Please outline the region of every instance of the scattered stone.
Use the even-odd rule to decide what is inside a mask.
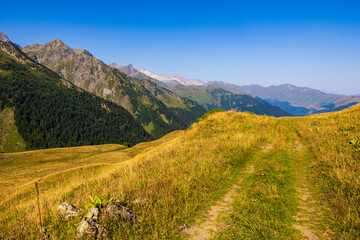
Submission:
[[[137,222],[138,214],[129,208],[121,205],[120,203],[116,202],[112,201],[114,202],[110,202],[106,208],[105,212],[109,217],[117,220],[122,222],[126,222],[132,225]]]
[[[188,229],[189,227],[185,222],[183,225],[179,226],[179,231],[183,231]]]
[[[84,217],[80,223],[77,229],[77,238],[80,239],[87,238],[91,237],[97,239],[102,239],[107,237],[109,233],[108,230],[101,225],[97,223],[96,222],[93,218]]]
[[[70,218],[71,217],[78,216],[81,211],[81,210],[74,206],[66,202],[64,202],[58,206],[59,213],[66,219]]]
[[[146,203],[147,201],[148,200],[138,198],[134,200],[133,203],[136,204],[141,205]]]
[[[100,212],[98,208],[94,208],[94,207],[90,209],[86,216],[86,217],[90,219],[90,218],[96,220],[94,221],[98,221],[100,216]]]
[[[318,125],[320,123],[318,121],[314,121],[312,122],[308,125],[313,126]]]
[[[84,218],[82,220],[78,226],[77,231],[77,238],[81,239],[83,238],[87,238],[91,237],[97,239],[101,239],[105,238],[109,235],[109,231],[106,228],[99,224],[97,222],[100,216],[100,212],[98,208],[91,208]]]

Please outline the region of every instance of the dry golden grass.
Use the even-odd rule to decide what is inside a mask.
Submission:
[[[304,141],[308,146],[314,157],[311,165],[314,169],[316,180],[313,184],[316,184],[323,199],[323,204],[326,204],[328,217],[326,224],[329,228],[333,230],[336,238],[341,239],[356,239],[360,238],[360,180],[359,176],[360,172],[360,144],[355,142],[360,139],[360,105],[357,105],[340,112],[313,115],[306,118],[298,119],[295,122],[297,129]],[[319,123],[314,124],[315,121]]]
[[[320,191],[324,202],[328,203],[330,216],[328,226],[332,228],[336,237],[345,238],[358,236],[359,218],[359,153],[356,146],[348,143],[354,139],[359,139],[360,119],[360,105],[343,112],[317,115],[304,118],[283,118],[279,119],[247,113],[219,112],[206,115],[185,131],[176,131],[154,142],[140,144],[128,149],[118,145],[93,146],[63,149],[53,149],[11,154],[2,154],[0,162],[0,176],[2,203],[0,207],[0,238],[31,239],[41,236],[37,222],[35,207],[34,181],[39,181],[41,208],[48,237],[56,239],[69,239],[76,235],[76,224],[80,221],[80,217],[66,221],[57,214],[57,207],[63,200],[79,206],[89,201],[87,197],[97,195],[104,199],[115,197],[141,214],[140,222],[133,228],[105,220],[101,222],[113,232],[111,238],[120,239],[181,239],[185,236],[180,233],[178,227],[184,224],[192,224],[233,185],[237,173],[242,172],[246,162],[253,160],[258,168],[269,172],[270,180],[283,188],[279,188],[265,181],[249,190],[253,195],[258,191],[265,197],[270,197],[275,202],[268,207],[277,206],[277,201],[290,202],[289,209],[284,212],[287,218],[279,219],[282,215],[271,216],[269,222],[264,222],[268,236],[281,236],[280,232],[271,233],[271,221],[283,221],[285,233],[296,234],[296,230],[291,230],[291,217],[296,208],[294,161],[302,159],[288,152],[289,138],[293,133],[292,123],[301,137],[301,141],[308,146],[312,155],[309,160],[314,168],[314,187]],[[273,144],[271,158],[267,159],[261,150],[263,146],[271,142],[275,135],[277,140]],[[269,209],[264,209],[265,214],[273,214]],[[310,126],[313,121],[319,121],[318,125]],[[255,178],[262,181],[267,178]],[[263,156],[259,160],[255,156]]]
[[[231,182],[233,173],[246,160],[245,156],[250,150],[266,140],[267,131],[271,131],[271,124],[276,119],[268,117],[263,117],[245,113],[239,114],[228,112],[224,112],[207,116],[184,132],[175,132],[161,139],[156,143],[146,143],[138,145],[131,149],[109,152],[108,154],[115,154],[122,151],[133,157],[108,166],[103,158],[101,164],[79,168],[68,173],[64,172],[50,176],[44,183],[40,182],[41,198],[41,208],[51,236],[55,238],[67,238],[76,232],[74,222],[66,223],[68,230],[60,229],[64,221],[56,215],[56,206],[65,200],[75,204],[80,205],[88,201],[88,195],[97,194],[103,198],[116,197],[135,209],[143,216],[138,228],[125,229],[121,226],[113,226],[117,238],[150,238],[155,239],[166,236],[179,237],[178,226],[187,221],[200,215],[202,210],[219,197],[219,193],[224,192],[224,187]],[[34,209],[34,191],[28,191],[28,193],[16,196],[2,205],[1,214],[1,232],[6,233],[6,237],[22,238],[38,236],[39,230],[36,223],[37,217]],[[142,199],[144,204],[134,204],[135,199]],[[98,154],[102,156],[107,154]]]

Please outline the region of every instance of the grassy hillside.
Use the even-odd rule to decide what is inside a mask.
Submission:
[[[15,152],[24,151],[26,148],[26,144],[18,132],[17,128],[15,124],[14,115],[14,110],[10,108],[6,108],[1,111],[0,112],[0,151],[3,152]]]
[[[58,215],[56,207],[64,201],[80,206],[89,201],[88,196],[98,195],[104,200],[114,197],[140,214],[139,222],[132,227],[113,222],[104,217],[99,221],[111,231],[111,239],[196,239],[198,235],[223,239],[304,239],[316,236],[322,239],[356,239],[360,237],[359,199],[360,195],[358,177],[359,170],[360,104],[342,112],[316,115],[302,118],[287,117],[276,118],[244,113],[213,111],[200,119],[187,130],[174,132],[154,142],[142,143],[130,149],[119,145],[107,145],[62,149],[39,150],[31,152],[2,154],[0,164],[2,171],[0,175],[2,198],[0,209],[0,238],[34,238],[41,236],[35,205],[34,181],[39,181],[41,208],[44,225],[50,238],[66,239],[74,237],[81,216],[66,220]],[[178,229],[186,224],[185,230]]]

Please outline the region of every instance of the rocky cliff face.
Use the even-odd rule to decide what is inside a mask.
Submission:
[[[24,51],[31,57],[36,57],[38,62],[48,67],[56,72],[63,77],[79,87],[120,105],[130,112],[145,128],[145,129],[155,137],[160,137],[169,132],[179,129],[183,129],[189,126],[193,119],[187,119],[173,108],[178,108],[182,111],[189,112],[191,116],[195,116],[199,117],[206,112],[197,103],[191,102],[196,108],[190,108],[180,98],[176,98],[163,88],[147,80],[138,80],[131,77],[118,70],[107,65],[98,59],[91,55],[88,51],[80,49],[73,49],[66,45],[60,39],[56,39],[44,45],[36,44],[24,47]],[[163,102],[162,98],[168,100]],[[150,90],[155,88],[156,91]]]
[[[9,38],[4,34],[5,33],[0,32],[0,41],[6,42],[10,42]]]

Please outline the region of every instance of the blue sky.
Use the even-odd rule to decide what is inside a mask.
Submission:
[[[344,94],[360,94],[360,0],[354,1],[233,1],[155,1],[61,1],[57,2],[39,1],[7,1],[1,3],[0,30],[9,36],[11,40],[24,46],[35,42],[43,44],[58,37],[71,47],[87,49],[96,57],[109,64],[113,62],[123,65],[131,63],[137,68],[143,67],[157,73],[165,73],[169,75],[179,74],[189,78],[199,78],[205,81],[223,81],[240,85],[249,84],[258,84],[266,86],[288,83]]]

